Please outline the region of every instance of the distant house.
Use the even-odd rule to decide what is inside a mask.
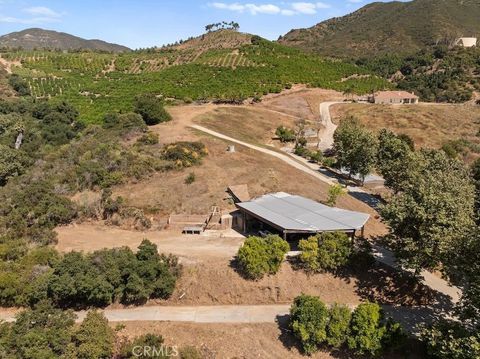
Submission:
[[[369,102],[377,104],[418,104],[419,100],[419,97],[412,93],[405,91],[383,91],[375,93],[373,96],[369,96]]]
[[[466,48],[475,47],[477,44],[477,38],[473,37],[465,37],[457,39],[456,45],[465,47]]]

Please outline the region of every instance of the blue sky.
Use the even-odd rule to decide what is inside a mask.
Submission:
[[[272,40],[294,28],[309,27],[325,19],[346,14],[355,10],[372,1],[366,0],[333,0],[313,1],[305,0],[285,1],[267,0],[263,1],[251,0],[244,1],[200,0],[81,0],[0,0],[0,35],[32,27],[38,27],[65,32],[85,38],[96,38],[125,45],[134,48],[156,46],[174,42],[178,40],[201,34],[206,24],[221,21],[235,21],[239,23],[242,31],[257,34]]]

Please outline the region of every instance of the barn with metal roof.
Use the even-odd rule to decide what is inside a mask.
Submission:
[[[371,216],[368,214],[330,207],[309,199],[303,197],[280,192],[281,193],[268,194],[253,200],[247,202],[237,203],[236,206],[243,215],[243,226],[244,232],[248,232],[252,225],[260,225],[261,229],[270,227],[284,235],[285,240],[291,234],[315,234],[325,232],[334,232],[339,231],[348,233],[354,236],[359,229],[363,233],[364,227]]]

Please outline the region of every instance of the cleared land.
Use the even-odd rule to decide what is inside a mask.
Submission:
[[[203,357],[208,359],[219,358],[265,358],[272,359],[283,358],[287,359],[303,357],[297,346],[297,342],[292,338],[291,333],[286,327],[285,323],[273,324],[208,324],[176,323],[131,322],[125,323],[125,327],[119,334],[128,337],[139,335],[148,332],[161,334],[168,345],[189,346],[194,346],[200,349]],[[387,354],[381,358],[396,359],[408,357],[412,359],[423,358],[416,343],[412,343],[403,354]],[[312,359],[346,359],[351,357],[347,353],[339,352],[332,353],[320,351],[311,356]]]
[[[440,148],[448,140],[466,139],[474,143],[480,143],[477,134],[480,128],[480,106],[465,105],[423,104],[412,106],[359,104],[340,104],[332,107],[332,120],[337,123],[343,118],[350,116],[355,116],[371,130],[377,131],[385,127],[399,133],[403,133],[412,137],[418,147]]]

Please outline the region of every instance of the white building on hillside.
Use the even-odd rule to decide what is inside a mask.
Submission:
[[[473,37],[462,37],[464,38],[459,38],[456,43],[456,45],[466,47],[464,48],[468,48],[475,47],[477,44],[477,38]]]

